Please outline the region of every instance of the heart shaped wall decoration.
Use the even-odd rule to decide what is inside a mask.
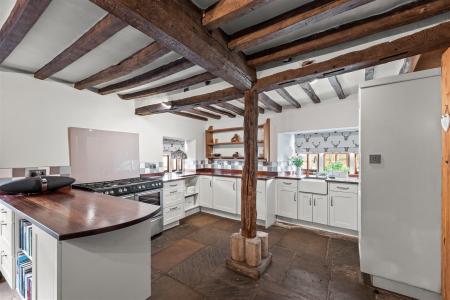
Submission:
[[[447,113],[443,115],[442,114],[441,121],[441,125],[444,131],[447,132],[449,128],[450,122],[450,117],[448,113]]]

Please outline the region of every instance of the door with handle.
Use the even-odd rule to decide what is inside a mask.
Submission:
[[[213,206],[213,198],[212,181],[212,177],[210,176],[200,176],[199,179],[199,205],[203,207],[212,208]]]
[[[308,193],[303,193],[299,192],[298,195],[299,195],[298,214],[298,218],[301,220],[312,222],[313,220],[313,198],[312,194]]]
[[[213,204],[213,208],[218,210],[227,212],[235,214],[237,213],[237,198],[236,183],[236,179],[234,178],[217,177],[213,177],[213,193],[214,197]]]
[[[327,196],[325,195],[313,195],[313,222],[323,224],[328,224],[328,205]]]
[[[277,215],[294,219],[297,219],[297,193],[298,192],[287,189],[283,189],[282,187],[278,189],[277,202]]]

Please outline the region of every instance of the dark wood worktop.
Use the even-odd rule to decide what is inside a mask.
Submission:
[[[144,221],[156,214],[159,207],[117,197],[110,196],[98,193],[88,192],[69,188],[65,188],[55,192],[36,195],[9,195],[0,193],[0,201],[7,206],[58,240],[64,240],[103,233],[127,227]]]

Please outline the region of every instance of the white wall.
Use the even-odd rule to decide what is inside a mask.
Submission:
[[[318,104],[308,104],[299,109],[283,109],[282,113],[267,112],[259,116],[259,124],[261,124],[269,117],[271,121],[271,161],[276,161],[278,156],[278,140],[280,134],[300,131],[352,127],[358,127],[358,94],[352,94],[344,100],[328,100]],[[206,123],[205,128],[212,126],[216,128],[239,126],[243,126],[243,117],[229,118],[225,116],[218,120],[211,120]]]
[[[134,103],[121,100],[115,95],[101,96],[89,91],[79,91],[70,86],[60,83],[35,79],[28,75],[5,72],[0,72],[0,168],[43,166],[58,166],[69,165],[68,138],[68,127],[79,127],[140,133],[140,161],[157,162],[161,161],[163,136],[176,137],[197,141],[196,150],[197,158],[202,158],[204,154],[204,122],[167,114],[143,117],[134,115]]]

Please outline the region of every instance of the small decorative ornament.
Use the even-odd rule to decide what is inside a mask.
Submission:
[[[240,138],[238,134],[236,134],[232,137],[231,142],[234,143],[238,143],[240,142]]]
[[[235,152],[232,156],[234,159],[235,157],[235,159],[240,157],[239,152]]]
[[[441,125],[444,131],[447,132],[449,128],[450,124],[450,118],[448,110],[448,106],[446,105],[445,111],[443,115],[441,117]]]

